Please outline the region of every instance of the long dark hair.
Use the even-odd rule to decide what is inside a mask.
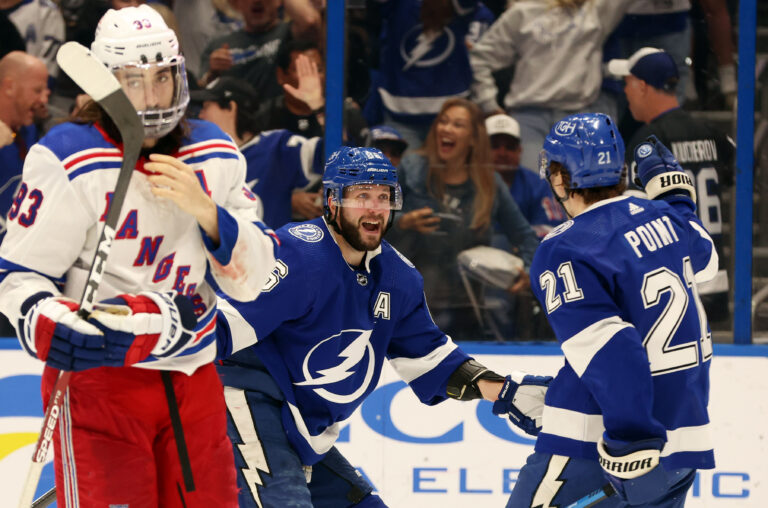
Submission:
[[[75,114],[72,121],[81,124],[98,124],[111,139],[122,144],[122,137],[114,122],[97,102],[90,100]],[[146,155],[149,153],[157,153],[170,154],[176,151],[182,144],[182,140],[189,136],[190,128],[185,115],[174,128],[171,132],[159,139],[156,145],[149,149],[142,149],[142,155]]]

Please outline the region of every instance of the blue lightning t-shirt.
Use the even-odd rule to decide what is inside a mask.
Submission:
[[[222,301],[219,316],[219,355],[227,358],[217,367],[225,386],[254,390],[263,389],[253,370],[266,368],[286,400],[282,407],[283,425],[289,440],[305,464],[314,464],[333,446],[344,422],[376,387],[385,357],[424,404],[432,405],[445,400],[448,377],[468,358],[432,321],[424,298],[422,278],[412,264],[385,241],[375,250],[367,253],[363,266],[351,267],[345,261],[323,217],[308,222],[288,224],[276,232],[281,243],[279,262],[259,298],[252,302]]]
[[[264,131],[240,147],[247,164],[246,182],[253,192],[261,198],[264,209],[263,222],[273,229],[277,229],[290,221],[292,216],[291,197],[294,189],[304,187],[310,183],[310,178],[320,178],[322,171],[322,152],[323,146],[321,138],[315,137],[309,139],[284,129]]]
[[[541,243],[530,269],[532,286],[562,347],[566,362],[548,388],[542,430],[537,440],[536,451],[597,460],[596,443],[605,430],[609,438],[631,442],[658,437],[666,442],[660,458],[666,468],[714,468],[714,457],[707,409],[712,345],[706,317],[695,285],[715,276],[719,262],[712,240],[695,214],[693,203],[686,197],[654,201],[624,196],[595,203],[581,214],[555,228]]]

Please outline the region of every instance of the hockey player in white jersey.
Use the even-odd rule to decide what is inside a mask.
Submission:
[[[144,123],[143,149],[128,190],[97,298],[103,300],[86,321],[76,314],[123,156],[118,130],[95,102],[85,108],[82,120],[54,127],[28,154],[19,191],[9,213],[9,230],[0,249],[0,310],[9,317],[25,350],[47,363],[43,377],[43,401],[47,401],[60,369],[73,372],[54,438],[58,506],[232,507],[237,505],[234,460],[226,432],[225,406],[220,382],[215,371],[216,294],[208,278],[235,299],[254,300],[275,262],[275,243],[259,220],[255,197],[245,185],[245,161],[229,137],[211,123],[183,119],[188,100],[186,76],[176,37],[152,7],[144,6],[108,11],[101,20],[91,49],[94,55],[113,71]],[[182,463],[172,427],[166,390],[176,394],[195,490],[185,493]]]
[[[531,271],[532,288],[547,314],[565,356],[565,364],[550,385],[543,414],[543,426],[533,453],[521,470],[507,507],[563,507],[610,483],[617,493],[597,506],[681,507],[697,470],[715,467],[707,409],[712,345],[707,321],[696,286],[717,274],[718,259],[712,240],[695,214],[695,192],[689,178],[666,148],[653,137],[635,148],[638,181],[651,200],[622,196],[625,185],[624,144],[612,119],[604,114],[580,114],[567,117],[553,126],[540,153],[540,169],[571,218],[547,235],[536,252]]]
[[[345,421],[376,387],[385,357],[424,404],[433,405],[451,397],[464,401],[483,397],[494,402],[496,414],[512,413],[514,421],[529,432],[535,433],[548,379],[518,373],[505,379],[466,356],[432,321],[424,298],[422,277],[411,263],[382,239],[402,198],[396,170],[378,149],[344,147],[329,157],[323,175],[325,217],[301,223],[290,223],[276,231],[281,243],[279,260],[261,296],[254,302],[220,302],[218,335],[221,356],[228,357],[217,367],[224,384],[229,418],[229,434],[235,450],[241,507],[381,507],[385,504],[333,445]]]

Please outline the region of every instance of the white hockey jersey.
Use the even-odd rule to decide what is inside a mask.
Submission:
[[[222,291],[237,300],[252,300],[258,295],[275,262],[274,243],[257,214],[258,199],[245,185],[245,160],[232,140],[212,123],[191,121],[191,133],[174,155],[194,169],[203,187],[218,205],[220,244],[216,249],[198,225],[196,219],[169,201],[156,198],[151,192],[141,158],[132,177],[96,300],[102,300],[123,293],[174,290],[191,298],[198,318],[197,337],[179,356],[159,362],[149,359],[141,367],[171,369],[191,373],[198,367],[213,360],[215,353],[216,298],[214,289],[206,279],[211,276]],[[66,123],[54,128],[30,150],[25,162],[22,184],[8,214],[8,232],[0,248],[0,309],[18,329],[21,318],[21,306],[26,299],[39,292],[62,294],[79,302],[90,268],[122,160],[120,147],[112,143],[97,126]]]

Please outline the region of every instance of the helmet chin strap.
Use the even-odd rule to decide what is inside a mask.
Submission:
[[[565,206],[565,202],[570,199],[570,189],[563,187],[566,192],[565,198],[561,198],[555,190],[552,184],[550,179],[547,179],[548,182],[553,195],[564,211],[569,219],[573,219],[573,216],[570,214]]]

